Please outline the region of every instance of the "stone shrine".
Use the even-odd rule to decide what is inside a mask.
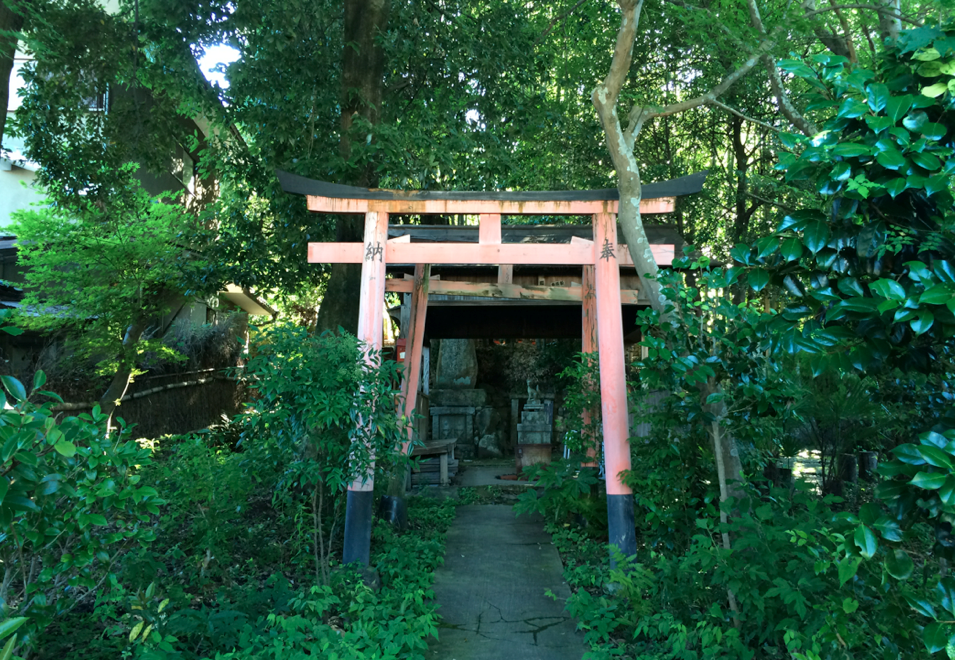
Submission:
[[[475,387],[477,380],[477,360],[474,340],[464,339],[442,339],[439,346],[435,381],[435,386],[431,391],[431,438],[438,440],[457,440],[456,454],[463,458],[481,457],[486,458],[503,456],[504,426],[500,414],[488,404],[486,391]]]
[[[517,423],[517,440],[519,445],[528,444],[547,445],[551,444],[553,425],[551,412],[541,399],[539,390],[531,385],[531,381],[528,381],[528,399],[523,408],[521,415],[521,423]]]

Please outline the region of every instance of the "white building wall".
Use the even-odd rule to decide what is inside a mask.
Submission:
[[[7,153],[0,155],[0,234],[11,224],[11,214],[16,210],[28,208],[32,204],[40,201],[44,198],[33,186],[35,177],[32,164],[23,162],[23,139],[11,137],[8,132],[14,112],[20,105],[20,98],[18,92],[23,83],[18,71],[27,60],[25,54],[18,51],[15,57],[14,68],[10,75],[6,130],[3,139],[3,147]]]

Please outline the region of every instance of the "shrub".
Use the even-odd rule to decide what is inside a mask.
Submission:
[[[162,503],[155,488],[141,484],[139,470],[150,463],[150,451],[133,442],[123,425],[113,434],[106,434],[106,417],[96,407],[91,414],[59,419],[50,411],[52,403],[36,404],[30,400],[38,396],[59,400],[57,396],[42,390],[45,380],[44,372],[37,372],[30,394],[19,381],[9,376],[0,376],[8,397],[0,397],[10,405],[0,415],[0,476],[0,561],[5,569],[0,591],[0,606],[5,617],[24,616],[30,620],[21,631],[21,647],[32,647],[37,634],[61,615],[115,586],[117,561],[129,547],[149,544],[156,536],[151,521]]]

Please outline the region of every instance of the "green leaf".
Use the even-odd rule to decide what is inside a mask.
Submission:
[[[751,288],[755,291],[759,291],[766,287],[769,282],[770,277],[768,271],[761,269],[755,269],[747,272],[747,280]]]
[[[21,382],[12,376],[4,375],[0,377],[0,378],[6,391],[15,399],[18,401],[22,401],[26,400],[27,396],[25,389]]]
[[[950,284],[939,284],[934,286],[922,293],[918,300],[919,304],[931,304],[938,305],[945,304],[955,296],[955,291]]]
[[[843,609],[846,614],[850,614],[854,612],[858,609],[859,605],[859,601],[850,597],[846,597],[843,602]]]
[[[941,140],[946,135],[947,131],[946,126],[940,123],[928,122],[921,126],[920,131],[925,138],[932,140]]]
[[[904,265],[909,268],[909,277],[915,281],[925,283],[926,285],[933,280],[933,273],[926,265],[926,264],[920,261],[908,261]]]
[[[757,258],[764,258],[774,253],[779,248],[779,240],[774,236],[767,236],[757,240],[755,244],[757,251]]]
[[[886,114],[892,119],[893,123],[897,122],[906,115],[912,104],[912,95],[902,95],[900,96],[894,96],[889,98],[886,103]]]
[[[951,470],[955,469],[955,465],[953,465],[953,458],[951,455],[939,448],[931,445],[922,445],[917,448],[919,452],[928,464],[934,466]]]
[[[865,145],[851,142],[845,142],[837,145],[832,152],[834,156],[845,157],[858,157],[870,155],[873,149]]]
[[[34,375],[34,382],[33,389],[36,390],[40,389],[46,383],[47,379],[46,374],[41,370],[37,370]]]
[[[887,169],[893,170],[897,170],[905,166],[908,163],[902,153],[895,149],[886,149],[879,151],[876,155],[876,161],[881,165]]]
[[[898,460],[911,465],[924,465],[925,461],[919,450],[918,446],[908,443],[898,446],[891,450]]]
[[[129,642],[133,642],[137,637],[142,629],[145,623],[143,620],[140,620],[132,629],[129,636]]]
[[[921,152],[923,153],[915,153],[911,155],[913,162],[924,169],[931,171],[935,171],[941,167],[941,160],[933,154]]]
[[[902,540],[901,528],[898,522],[886,516],[882,516],[872,524],[873,529],[879,533],[883,538],[889,541],[897,542]]]
[[[8,504],[12,509],[22,511],[31,511],[36,512],[40,510],[34,502],[29,498],[22,495],[8,493],[5,499],[5,504]]]
[[[924,188],[927,194],[931,196],[936,193],[947,189],[948,185],[948,179],[944,174],[939,174],[929,178],[925,181]]]
[[[844,584],[855,576],[863,558],[852,556],[845,558],[838,563],[838,575],[841,586],[846,585]]]
[[[9,483],[8,478],[4,476],[0,478],[0,504],[2,504],[5,497],[8,491],[9,487]]]
[[[936,615],[933,605],[928,600],[916,598],[908,595],[903,596],[911,607],[922,615],[935,619]]]
[[[67,458],[72,458],[76,453],[76,448],[74,444],[64,439],[62,439],[55,444],[54,447],[55,451]]]
[[[894,280],[882,278],[870,284],[870,289],[878,295],[887,299],[900,301],[906,299],[906,293],[904,289],[899,283]]]
[[[731,257],[738,262],[749,266],[751,261],[750,258],[751,246],[741,243],[739,243],[732,248],[730,252]]]
[[[887,572],[894,578],[898,580],[906,580],[911,576],[914,570],[914,563],[907,553],[903,550],[898,548],[886,554],[884,565]]]
[[[28,617],[13,617],[0,622],[0,639],[4,639],[14,633],[29,620]]]
[[[838,283],[838,287],[840,291],[847,295],[861,297],[865,293],[857,278],[851,277],[844,277],[839,279]]]
[[[918,311],[917,316],[909,321],[909,325],[916,334],[919,335],[923,334],[931,328],[934,323],[934,315],[930,310],[922,309]]]
[[[803,253],[803,246],[801,242],[798,238],[791,238],[784,240],[780,248],[782,256],[788,261],[792,261],[801,257]]]
[[[877,551],[878,545],[877,538],[870,528],[864,525],[860,525],[856,530],[854,534],[854,544],[860,548],[860,553],[867,559],[871,559]]]
[[[935,653],[942,650],[946,647],[948,639],[948,634],[946,624],[935,622],[926,626],[923,631],[923,641],[927,650],[931,653]]]
[[[925,62],[939,59],[941,55],[935,48],[925,48],[912,56],[912,59]]]
[[[911,485],[928,490],[936,490],[940,488],[944,485],[947,475],[943,473],[921,471],[911,480]]]
[[[951,577],[942,577],[936,585],[936,592],[938,593],[942,607],[951,614],[955,614],[955,580]]]
[[[931,98],[936,98],[947,92],[947,83],[941,82],[923,88],[921,91],[921,95]]]
[[[938,494],[941,501],[945,504],[951,506],[955,506],[955,477],[949,476],[946,480],[944,485],[939,489]]]
[[[837,113],[837,117],[848,119],[858,118],[866,114],[869,110],[867,105],[850,97],[845,99]]]
[[[868,104],[872,111],[877,113],[886,107],[890,95],[888,87],[884,84],[880,83],[873,83],[867,86],[867,98]]]
[[[804,230],[803,241],[809,251],[815,254],[826,245],[829,237],[829,230],[828,223],[821,220],[817,220],[808,222]]]
[[[0,660],[11,660],[13,652],[14,647],[16,644],[17,636],[15,633],[5,644],[2,650],[0,650]]]
[[[777,65],[781,69],[798,77],[806,79],[817,79],[816,73],[812,69],[802,62],[798,60],[780,60]]]
[[[884,116],[866,116],[865,121],[866,123],[872,131],[877,133],[884,130],[892,128],[895,124],[891,118]]]
[[[105,526],[109,524],[107,520],[104,515],[100,514],[89,514],[88,519],[90,524],[98,526]]]

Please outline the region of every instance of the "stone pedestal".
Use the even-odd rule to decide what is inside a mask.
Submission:
[[[550,444],[553,430],[552,415],[542,401],[534,400],[529,400],[525,405],[521,415],[521,422],[517,424],[517,444]]]

